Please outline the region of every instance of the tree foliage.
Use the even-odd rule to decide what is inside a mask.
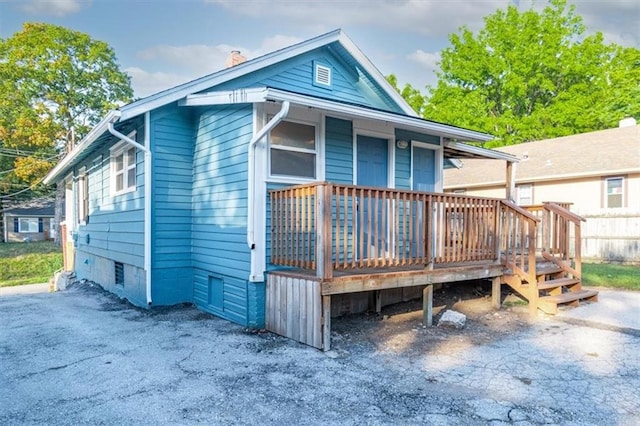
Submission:
[[[450,47],[443,50],[437,86],[431,89],[422,113],[426,118],[486,132],[498,136],[493,145],[505,145],[614,127],[620,119],[629,116],[640,117],[640,50],[633,48],[625,48],[612,44],[605,44],[601,32],[586,36],[582,18],[576,14],[574,6],[567,6],[566,0],[551,0],[542,11],[529,10],[521,12],[513,4],[485,18],[485,26],[476,34],[463,26],[458,33],[450,35]],[[410,93],[409,102],[417,96]]]
[[[0,160],[0,194],[15,191],[17,185],[36,185],[54,165],[60,155],[70,148],[74,140],[80,140],[105,113],[119,104],[130,100],[133,94],[129,76],[120,70],[113,50],[104,42],[93,40],[86,34],[58,26],[40,23],[26,23],[21,31],[6,39],[0,39]]]
[[[419,90],[414,88],[410,83],[406,83],[402,90],[398,88],[398,84],[397,77],[393,74],[386,77],[387,80],[393,87],[409,104],[418,114],[423,114],[427,99]]]

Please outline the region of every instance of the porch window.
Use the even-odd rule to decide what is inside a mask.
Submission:
[[[36,233],[41,232],[42,223],[42,219],[36,218],[18,218],[18,233]]]
[[[623,207],[623,177],[617,177],[615,178],[606,178],[606,208],[619,208]]]
[[[532,187],[531,183],[526,185],[519,185],[517,188],[518,205],[522,206],[525,205],[533,205],[533,196]]]
[[[111,150],[111,157],[110,161],[112,177],[111,188],[112,195],[117,195],[135,190],[136,186],[136,148],[123,142],[114,146]],[[128,135],[130,138],[135,139],[135,132]]]
[[[282,121],[270,132],[270,175],[273,177],[290,177],[308,180],[312,180],[316,178],[316,158],[317,154],[316,139],[316,127],[312,125],[286,121]]]

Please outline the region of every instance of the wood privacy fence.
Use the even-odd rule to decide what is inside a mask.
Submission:
[[[521,274],[535,273],[535,254],[538,217],[504,200],[457,195],[335,184],[323,182],[270,191],[269,219],[271,232],[269,238],[271,264],[316,270],[316,275],[323,279],[331,279],[334,271],[370,268],[392,268],[418,266],[451,265],[473,262],[495,263],[502,262]]]
[[[610,209],[605,212],[597,211],[580,213],[587,221],[583,223],[582,242],[582,249],[583,259],[587,262],[616,262],[632,264],[640,264],[640,211],[634,211],[627,209],[614,210]]]

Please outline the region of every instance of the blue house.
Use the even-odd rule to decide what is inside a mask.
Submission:
[[[44,183],[66,185],[66,226],[75,244],[75,272],[78,278],[90,280],[136,305],[146,307],[192,302],[203,310],[245,326],[269,329],[327,350],[332,299],[353,293],[374,294],[377,309],[401,287],[429,288],[431,283],[474,278],[501,278],[510,264],[498,234],[500,217],[534,217],[508,202],[441,194],[443,168],[456,163],[456,158],[491,158],[506,161],[510,170],[515,157],[461,143],[489,141],[490,135],[420,119],[367,58],[341,30],[336,30],[144,98],[110,112],[47,176]]]

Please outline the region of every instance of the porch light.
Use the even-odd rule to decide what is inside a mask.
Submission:
[[[397,147],[400,149],[405,149],[407,148],[409,144],[408,141],[404,140],[398,140],[396,143]]]

